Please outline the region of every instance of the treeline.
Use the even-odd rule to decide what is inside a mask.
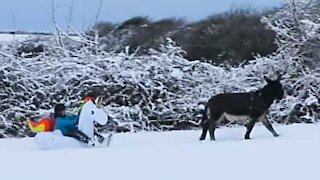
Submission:
[[[101,43],[106,51],[110,52],[122,52],[126,49],[131,53],[135,53],[139,55],[149,54],[150,49],[159,49],[159,44],[163,44],[166,40],[166,38],[170,38],[176,42],[185,52],[184,57],[189,60],[200,60],[204,59],[213,64],[219,64],[223,63],[234,64],[238,64],[244,61],[254,59],[254,56],[259,55],[263,56],[268,55],[276,51],[277,47],[275,43],[275,33],[269,29],[261,21],[262,17],[273,12],[260,13],[249,9],[237,9],[221,14],[213,15],[203,20],[195,22],[187,22],[181,19],[176,19],[172,18],[153,21],[147,17],[134,17],[118,24],[107,22],[99,22],[87,33],[93,36],[98,35]]]

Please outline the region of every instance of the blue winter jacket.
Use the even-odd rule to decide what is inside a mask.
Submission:
[[[77,129],[77,128],[79,117],[76,115],[67,114],[66,116],[62,117],[57,117],[56,120],[56,124],[55,128],[60,130],[61,131],[63,135],[67,135],[71,132]]]

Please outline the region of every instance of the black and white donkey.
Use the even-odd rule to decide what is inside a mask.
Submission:
[[[261,121],[264,125],[275,137],[280,135],[273,129],[271,124],[268,120],[266,116],[269,108],[274,101],[282,99],[284,95],[284,91],[282,86],[279,75],[276,80],[272,80],[265,77],[267,84],[263,88],[256,91],[249,92],[245,93],[230,93],[220,94],[212,97],[207,103],[203,115],[201,124],[202,128],[202,133],[199,140],[204,140],[206,137],[207,131],[209,131],[210,137],[211,140],[215,140],[214,132],[217,125],[225,118],[231,121],[237,121],[247,119],[250,121],[246,124],[247,129],[245,135],[245,139],[250,139],[250,134],[254,126],[257,121]]]

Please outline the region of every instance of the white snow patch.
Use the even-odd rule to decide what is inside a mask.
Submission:
[[[309,106],[313,104],[318,104],[318,100],[317,97],[316,97],[312,95],[310,95],[306,100],[305,102],[307,103],[305,104]]]
[[[217,129],[216,134],[217,141],[213,142],[207,140],[202,142],[198,140],[200,133],[199,129],[195,131],[153,132],[115,134],[109,148],[89,149],[91,148],[67,149],[44,151],[40,150],[35,146],[33,138],[17,139],[0,139],[1,179],[24,179],[43,180],[80,179],[86,179],[149,180],[193,180],[206,179],[233,180],[237,179],[256,180],[284,179],[297,180],[305,179],[312,180],[318,180],[320,174],[318,170],[320,146],[320,124],[301,125],[275,126],[275,128],[282,136],[275,138],[262,126],[255,127],[252,134],[252,140],[243,140],[245,129],[242,127]]]
[[[177,78],[178,79],[182,79],[184,75],[184,74],[181,70],[177,69],[173,68],[175,69],[172,69],[171,76]]]
[[[28,39],[32,36],[31,35],[17,34],[1,34],[0,32],[0,43],[3,42],[21,41]]]

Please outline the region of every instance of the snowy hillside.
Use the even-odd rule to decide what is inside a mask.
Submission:
[[[31,37],[32,37],[32,35],[20,34],[12,34],[0,33],[0,43],[8,42],[17,41],[22,41]]]
[[[258,126],[254,129],[251,140],[243,140],[244,127],[230,128],[220,128],[216,131],[217,141],[213,142],[208,140],[201,143],[198,139],[201,131],[177,131],[161,133],[152,132],[116,134],[109,148],[91,149],[87,148],[79,149],[65,149],[44,151],[37,149],[32,138],[14,139],[0,139],[0,162],[1,179],[12,179],[55,180],[70,179],[85,180],[92,179],[97,180],[101,179],[124,180],[192,180],[207,179],[230,180],[240,179],[253,180],[287,179],[294,180],[318,180],[320,176],[318,165],[320,161],[319,151],[320,129],[319,124],[301,125],[296,124],[287,126],[275,126],[282,136],[276,138],[272,137],[263,126]]]

